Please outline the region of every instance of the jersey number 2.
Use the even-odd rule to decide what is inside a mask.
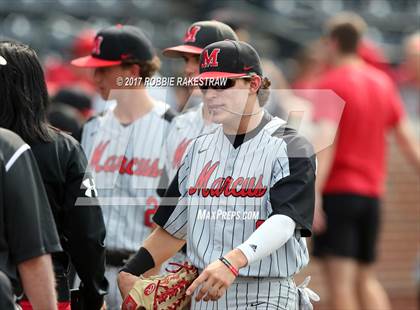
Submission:
[[[154,228],[156,224],[153,222],[152,218],[154,214],[155,214],[158,207],[158,202],[156,198],[152,196],[147,198],[146,203],[147,211],[146,209],[144,217],[145,221],[145,226],[152,228]]]

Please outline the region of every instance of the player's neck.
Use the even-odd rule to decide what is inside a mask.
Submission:
[[[150,112],[154,106],[154,102],[153,100],[145,89],[131,89],[129,90],[118,90],[115,94],[114,98],[112,98],[116,100],[117,104],[113,112],[115,116],[121,123],[126,124],[131,123]]]
[[[237,119],[237,121],[233,121],[228,124],[223,124],[223,130],[225,134],[230,135],[236,135],[245,134],[255,129],[261,122],[264,114],[262,109],[261,108],[261,112],[257,114],[249,116],[243,116]]]
[[[207,125],[211,123],[212,122],[210,113],[206,105],[203,102],[202,111],[202,116],[205,124]]]
[[[363,62],[360,57],[355,54],[342,54],[337,56],[336,56],[333,61],[333,65],[337,67],[346,65],[357,66],[361,65]]]

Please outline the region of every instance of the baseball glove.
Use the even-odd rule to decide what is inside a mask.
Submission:
[[[165,275],[159,275],[146,278],[140,275],[140,279],[135,284],[122,304],[122,310],[135,310],[139,309],[154,310],[174,310],[189,309],[189,306],[191,297],[186,295],[186,290],[189,286],[198,276],[198,270],[193,266],[187,263],[182,264],[174,263],[169,263],[169,265],[177,266],[178,268],[174,270],[165,270],[169,272]]]

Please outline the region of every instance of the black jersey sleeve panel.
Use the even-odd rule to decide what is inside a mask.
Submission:
[[[6,205],[5,218],[7,239],[9,243],[11,256],[17,265],[18,264],[29,259],[49,253],[62,251],[55,223],[44,187],[43,182],[34,157],[30,150],[26,150],[16,160],[6,173],[5,188],[4,196]]]
[[[169,122],[173,122],[172,121],[177,115],[177,113],[172,109],[170,108],[169,107],[163,115],[163,119],[164,119]]]
[[[164,167],[162,170],[162,176],[160,177],[158,187],[156,191],[157,191],[157,193],[160,197],[164,197],[166,191],[168,187],[169,182],[169,178],[167,173],[167,169]]]
[[[287,145],[287,159],[281,158],[278,160],[287,162],[289,174],[273,185],[270,190],[270,202],[273,210],[272,214],[282,214],[290,217],[297,223],[297,229],[300,229],[302,237],[309,237],[312,233],[312,225],[314,213],[315,197],[315,177],[316,161],[311,144],[293,130],[286,128],[281,134]]]

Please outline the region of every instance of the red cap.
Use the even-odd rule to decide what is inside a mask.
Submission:
[[[84,57],[78,58],[72,61],[71,62],[72,65],[79,67],[85,67],[89,68],[114,66],[119,65],[123,62],[120,60],[113,61],[109,60],[105,60],[91,56],[86,56]]]

